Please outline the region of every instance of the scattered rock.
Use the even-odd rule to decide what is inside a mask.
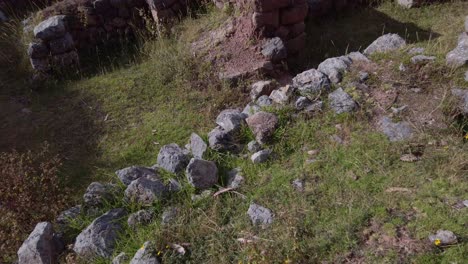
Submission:
[[[211,131],[208,135],[210,148],[216,151],[231,151],[236,149],[236,146],[233,141],[233,138],[230,133],[227,132],[220,127],[217,127]]]
[[[319,71],[327,75],[329,79],[332,83],[340,83],[342,80],[344,74],[348,69],[352,63],[351,59],[345,56],[341,56],[343,57],[336,57],[327,59],[321,63],[318,67],[318,71]]]
[[[352,52],[347,55],[347,57],[353,62],[363,62],[367,63],[371,62],[367,57],[360,52]]]
[[[405,154],[400,157],[400,160],[406,162],[415,162],[420,160],[420,157],[410,153],[411,154]]]
[[[148,176],[141,177],[136,180],[132,181],[125,191],[125,197],[130,200],[140,204],[144,206],[150,206],[155,202],[161,200],[166,196],[168,189],[164,184],[159,175],[146,175]]]
[[[315,102],[305,108],[304,111],[308,113],[313,113],[322,111],[323,107],[323,103],[322,101],[319,101]]]
[[[136,166],[132,166],[116,171],[115,173],[122,182],[123,184],[127,186],[133,181],[141,177],[148,176],[152,176],[156,175],[156,173],[155,169],[144,167]]]
[[[406,41],[398,35],[396,34],[387,34],[382,36],[377,39],[372,43],[364,50],[364,54],[366,55],[370,55],[376,53],[383,53],[391,51],[397,50],[405,46],[406,46]]]
[[[112,184],[106,183],[108,184],[104,184],[97,182],[92,182],[88,187],[83,197],[84,200],[84,204],[91,207],[100,206],[106,201],[112,200],[114,195],[116,191],[116,186]]]
[[[252,101],[254,101],[259,97],[264,95],[269,96],[273,90],[274,90],[276,85],[275,85],[273,81],[261,81],[257,82],[252,85],[250,94]]]
[[[160,263],[157,257],[157,253],[155,248],[150,241],[148,241],[144,243],[144,244],[135,254],[131,261],[130,260],[130,264],[158,264]]]
[[[369,78],[369,74],[370,73],[361,71],[360,73],[359,71],[359,81],[362,83],[368,80]]]
[[[383,117],[380,121],[379,124],[380,128],[384,134],[388,137],[390,141],[394,142],[396,141],[400,141],[408,139],[412,136],[412,130],[410,124],[406,122],[400,122],[396,123],[391,120],[391,119],[387,117]]]
[[[203,139],[198,135],[194,133],[192,133],[190,139],[190,149],[194,157],[199,159],[203,158],[203,156],[207,149],[207,145]]]
[[[408,52],[408,54],[413,55],[419,54],[423,54],[425,51],[425,49],[421,47],[413,47],[415,48],[411,48]]]
[[[411,62],[414,64],[424,64],[432,62],[436,60],[436,57],[433,56],[417,55],[411,58]]]
[[[247,116],[237,109],[226,109],[228,110],[223,110],[218,116],[216,120],[216,123],[226,132],[235,132],[239,131]]]
[[[286,59],[287,57],[287,50],[283,42],[280,37],[274,37],[276,38],[269,39],[263,46],[261,51],[263,55],[264,56],[274,62],[280,61]]]
[[[136,212],[131,214],[130,214],[127,220],[128,226],[132,228],[134,228],[138,226],[139,225],[146,225],[151,223],[154,217],[154,212],[150,210],[140,210]]]
[[[124,252],[119,253],[112,261],[112,264],[123,264],[128,263],[129,259],[130,259],[128,255]]]
[[[272,152],[271,150],[267,149],[266,150],[262,150],[255,153],[251,156],[251,159],[254,164],[257,164],[266,162],[269,158]]]
[[[252,203],[249,208],[247,212],[251,220],[253,225],[260,225],[265,226],[270,225],[273,221],[273,215],[270,209],[261,206],[254,203]]]
[[[312,157],[318,156],[317,155],[321,152],[317,149],[315,149],[307,151],[307,154]]]
[[[295,104],[295,108],[299,111],[303,110],[304,109],[312,104],[312,101],[310,100],[306,97],[300,97],[296,100]]]
[[[310,69],[310,70],[303,72],[299,74],[293,78],[293,87],[299,90],[300,93],[305,96],[315,96],[325,91],[330,89],[331,85],[330,86],[330,81],[327,76],[323,73],[315,69]]]
[[[420,0],[397,0],[398,4],[402,6],[402,7],[409,8],[415,7],[419,5],[422,1]]]
[[[113,209],[101,216],[97,218],[85,229],[77,236],[73,249],[81,258],[88,259],[98,257],[111,258],[114,249],[115,243],[119,233],[122,229],[120,219],[126,215],[126,211],[120,208],[118,209]]]
[[[263,144],[267,142],[271,137],[275,131],[279,121],[275,114],[264,112],[259,112],[252,116],[251,116],[246,120],[249,127],[252,131],[256,138],[257,142]]]
[[[243,109],[242,113],[246,114],[248,117],[253,115],[258,112],[261,111],[261,107],[257,105],[254,103],[250,103]]]
[[[289,85],[285,85],[287,86],[282,87],[279,89],[272,91],[272,93],[270,95],[271,100],[276,103],[282,105],[287,104],[290,100],[290,99],[294,92],[294,88],[291,86]]]
[[[452,231],[444,230],[438,230],[436,234],[434,235],[430,235],[429,238],[430,242],[435,245],[438,246],[443,246],[456,244],[458,242],[457,238],[453,232]]]
[[[335,134],[333,135],[332,136],[331,134],[330,139],[338,144],[342,145],[344,144],[344,140],[339,136]]]
[[[342,88],[338,88],[338,89],[331,93],[330,93],[328,97],[330,101],[330,106],[335,112],[337,114],[345,113],[350,112],[356,109],[357,108],[357,104],[356,103],[350,95],[345,92]]]
[[[300,192],[303,192],[305,188],[305,181],[301,179],[296,179],[292,182],[292,186],[296,191]]]
[[[162,224],[165,225],[169,224],[175,220],[179,212],[179,209],[176,207],[169,207],[164,210],[162,214]]]
[[[60,226],[63,228],[64,228],[70,225],[71,221],[69,220],[72,220],[76,218],[80,215],[82,208],[82,206],[81,205],[77,205],[75,206],[70,208],[60,213],[57,217],[55,222]]]
[[[467,115],[468,115],[468,90],[464,90],[455,88],[453,89],[452,90],[452,95],[459,99],[460,102],[458,107],[462,114]]]
[[[198,159],[192,158],[186,170],[187,178],[191,185],[198,189],[207,189],[213,186],[218,183],[218,170],[215,162]]]
[[[178,173],[182,171],[186,166],[188,162],[189,158],[188,154],[181,148],[177,144],[173,143],[172,144],[166,145],[161,148],[157,158],[157,164],[162,168],[170,172],[174,173]]]
[[[57,258],[59,251],[57,247],[57,243],[54,237],[52,224],[48,222],[42,222],[38,223],[32,232],[26,240],[22,244],[18,251],[18,264],[28,264],[32,263],[36,264],[43,264],[58,263]]]
[[[464,33],[460,36],[457,47],[446,55],[446,61],[447,65],[452,67],[454,68],[458,68],[468,64],[468,33]]]
[[[258,142],[254,140],[254,141],[249,142],[247,146],[249,152],[257,152],[261,150],[261,146]]]
[[[399,71],[404,72],[408,69],[407,68],[403,63],[400,63],[399,67]]]
[[[271,97],[264,95],[258,98],[256,102],[258,106],[263,107],[271,106],[273,103],[272,99],[269,98]]]
[[[65,16],[61,15],[57,16],[55,16],[51,17],[44,21],[43,21],[37,25],[34,29],[34,36],[37,38],[44,40],[50,40],[59,38],[65,35],[66,31]]]
[[[191,199],[192,199],[193,202],[197,202],[208,198],[212,196],[213,195],[213,191],[211,190],[205,190],[200,194],[196,195],[192,195]]]
[[[235,189],[240,188],[244,181],[244,176],[243,178],[241,170],[240,168],[236,168],[234,169],[229,171],[228,173],[227,184],[227,188],[231,188]]]

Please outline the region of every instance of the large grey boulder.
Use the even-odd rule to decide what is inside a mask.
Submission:
[[[28,264],[32,263],[36,264],[49,264],[58,263],[57,258],[59,252],[58,252],[53,232],[53,228],[51,223],[47,222],[42,222],[37,224],[33,231],[26,240],[22,244],[18,251],[18,264]]]
[[[383,53],[392,51],[397,50],[405,46],[406,46],[406,41],[397,34],[387,34],[382,36],[377,39],[372,43],[364,50],[364,54],[367,55],[371,55],[375,53]]]
[[[145,225],[150,224],[154,217],[154,212],[151,210],[140,210],[136,212],[131,214],[130,214],[127,220],[127,223],[129,227],[134,228],[139,225]]]
[[[232,132],[234,133],[239,131],[241,127],[245,122],[245,119],[247,116],[237,109],[226,109],[221,112],[216,119],[216,123],[226,132]]]
[[[400,141],[408,139],[412,136],[412,129],[409,123],[405,122],[394,122],[388,117],[384,117],[380,120],[379,124],[381,131],[388,137],[390,141],[394,142],[396,141]]]
[[[187,152],[174,143],[166,145],[161,148],[157,158],[157,164],[162,168],[170,172],[174,173],[178,173],[182,171],[186,166],[189,160],[189,156]]]
[[[93,182],[88,186],[86,191],[84,195],[83,194],[84,204],[91,207],[101,206],[99,205],[101,205],[106,201],[112,200],[118,188],[114,185],[109,183],[105,183],[105,184],[97,182]]]
[[[63,15],[57,15],[59,16],[54,16],[47,19],[47,20],[43,21],[37,25],[34,29],[34,36],[37,38],[44,40],[50,40],[59,38],[65,35],[66,31],[66,25],[65,16]]]
[[[217,127],[211,131],[208,135],[208,139],[210,148],[216,151],[231,151],[236,149],[236,145],[232,136],[231,133],[227,132],[223,129],[221,127]]]
[[[283,60],[287,58],[287,49],[284,44],[280,37],[276,37],[266,41],[266,42],[262,47],[262,51],[261,51],[263,55],[264,56],[270,60],[275,62]]]
[[[136,180],[132,181],[125,191],[125,197],[130,200],[140,204],[144,206],[150,206],[155,202],[163,199],[168,193],[168,189],[163,182],[161,178],[157,175],[146,175],[148,176],[141,177]]]
[[[132,166],[116,171],[115,173],[122,182],[123,184],[127,186],[133,181],[141,177],[148,176],[153,176],[157,174],[156,170],[152,168],[143,167],[139,166]]]
[[[121,208],[117,209],[113,209],[101,216],[97,218],[85,229],[77,236],[73,249],[81,258],[88,259],[99,257],[109,258],[112,256],[115,244],[119,233],[122,229],[121,219],[126,215],[126,211]]]
[[[190,139],[190,149],[192,153],[192,155],[196,158],[203,158],[203,156],[206,151],[208,146],[207,145],[205,142],[198,134],[192,133]]]
[[[356,109],[357,108],[357,104],[356,103],[350,95],[345,92],[342,88],[337,88],[334,92],[330,93],[328,97],[330,102],[330,106],[334,111],[337,114],[345,113],[350,112]]]
[[[446,56],[446,61],[447,65],[454,68],[458,68],[468,64],[468,33],[462,33],[462,34],[459,38],[457,46],[454,50],[450,51]]]
[[[430,235],[429,237],[429,241],[430,239],[431,243],[435,244],[438,246],[444,246],[456,244],[458,241],[458,240],[456,236],[452,231],[444,230],[438,230],[436,234],[434,235]],[[436,242],[437,240],[437,244]]]
[[[259,97],[264,95],[269,96],[274,89],[275,87],[275,85],[273,81],[258,81],[252,85],[250,95],[252,101],[254,101]]]
[[[271,150],[267,149],[266,150],[262,150],[255,153],[251,156],[251,159],[254,164],[257,164],[266,162],[269,158],[272,152]]]
[[[205,160],[192,158],[188,166],[187,167],[186,172],[187,178],[190,184],[196,188],[201,190],[210,188],[218,183],[218,170],[216,165],[214,162]]]
[[[273,135],[278,125],[279,121],[276,115],[271,113],[263,112],[259,112],[252,116],[251,116],[246,120],[249,127],[255,136],[257,142],[263,144],[267,142]]]
[[[317,69],[321,72],[327,75],[329,79],[332,83],[339,83],[342,81],[344,73],[348,70],[352,63],[351,59],[345,56],[341,56],[343,57],[339,57],[331,58],[327,59],[320,64],[319,65]]]
[[[455,88],[453,89],[452,90],[452,95],[459,99],[459,103],[458,108],[461,112],[464,115],[468,115],[468,90],[464,90]]]
[[[314,96],[319,94],[329,89],[330,89],[330,82],[327,76],[323,73],[315,69],[311,69],[301,73],[297,75],[293,78],[293,87],[297,88],[300,93],[305,96]]]
[[[130,262],[130,264],[158,264],[160,263],[157,257],[157,253],[156,249],[152,243],[148,241],[144,243],[144,244],[136,253]]]
[[[254,203],[252,203],[249,208],[247,212],[247,213],[251,220],[253,225],[261,225],[265,227],[265,226],[270,225],[273,221],[273,215],[270,209],[266,208]]]

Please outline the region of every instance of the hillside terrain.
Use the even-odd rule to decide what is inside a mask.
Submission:
[[[80,59],[80,68],[45,77],[32,70],[26,49],[31,37],[23,32],[24,14],[19,14],[0,24],[0,163],[0,263],[27,263],[28,250],[41,252],[37,264],[51,256],[64,263],[465,263],[468,258],[468,121],[468,66],[447,65],[447,55],[463,42],[463,34],[468,35],[468,1],[454,0],[407,9],[392,1],[380,1],[370,6],[350,8],[315,19],[306,18],[303,30],[305,45],[299,53],[282,58],[269,75],[260,71],[247,74],[243,70],[265,65],[260,50],[271,41],[249,35],[249,24],[242,19],[245,11],[230,7],[219,9],[211,1],[191,8],[186,16],[166,27],[145,18],[135,36],[90,49]],[[35,243],[36,239],[51,249],[45,253],[27,243]],[[57,236],[62,244],[53,244]]]

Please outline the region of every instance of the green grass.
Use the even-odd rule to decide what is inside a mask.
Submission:
[[[146,240],[154,241],[164,263],[313,263],[325,261],[337,263],[360,259],[370,263],[462,263],[467,257],[466,209],[456,211],[450,204],[464,198],[468,190],[466,182],[468,153],[467,146],[455,128],[424,134],[423,141],[446,139],[448,146],[427,145],[422,161],[405,164],[398,159],[409,147],[409,142],[392,144],[371,126],[364,110],[353,115],[334,116],[329,110],[314,117],[293,116],[289,108],[278,112],[281,122],[270,146],[274,152],[274,158],[266,164],[256,165],[242,155],[209,152],[209,159],[217,162],[222,178],[232,168],[241,167],[246,181],[239,191],[246,199],[233,192],[196,202],[190,201],[194,191],[182,176],[183,190],[166,201],[153,205],[158,217],[152,224],[133,230],[125,228],[117,244],[115,255],[123,251],[132,256]],[[113,171],[132,165],[154,165],[160,146],[174,142],[184,146],[193,131],[203,136],[215,126],[214,119],[220,111],[231,106],[240,107],[245,105],[248,92],[244,87],[229,88],[219,83],[213,70],[201,60],[192,58],[187,44],[207,29],[221,24],[226,17],[212,12],[184,21],[178,28],[177,37],[148,41],[121,60],[104,60],[97,74],[83,73],[80,77],[51,84],[44,91],[29,93],[36,125],[19,145],[32,148],[44,140],[49,141],[66,160],[63,172],[79,200],[87,184],[97,180],[118,182]],[[400,9],[389,3],[327,20],[317,26],[312,21],[308,26],[309,36],[321,36],[320,41],[310,40],[310,47],[295,69],[302,70],[313,66],[327,56],[341,55],[364,47],[381,34],[396,29],[400,32],[408,31],[407,38],[417,46],[422,46],[438,57],[439,66],[445,54],[454,44],[468,4],[456,2],[409,10]],[[381,247],[366,244],[368,237],[364,234],[372,222],[379,228],[374,236],[398,240],[400,229],[407,229],[419,250],[409,255],[402,254],[397,247],[383,243]],[[267,230],[252,226],[246,214],[251,201],[272,209],[275,215],[274,222]],[[439,229],[447,229],[456,233],[462,241],[457,245],[442,249],[429,246],[426,237]],[[180,210],[179,217],[169,226],[161,226],[159,218],[166,206],[177,206]],[[187,256],[179,256],[165,247],[172,243],[189,243]],[[84,215],[75,221],[69,235],[76,234],[93,220]],[[118,200],[105,206],[102,211],[115,207],[124,207],[131,212],[137,211],[140,206]],[[305,192],[299,193],[292,188],[291,182],[298,177],[306,181]],[[307,150],[319,149],[318,162],[307,164]],[[390,59],[409,59],[398,55],[375,57],[376,62],[383,63]],[[349,144],[339,145],[329,138],[335,134],[345,137]],[[392,187],[409,188],[411,193],[389,193],[384,191]],[[433,79],[442,86],[445,78],[459,78],[460,71],[449,72],[449,77]],[[254,243],[242,244],[237,239],[259,237]],[[245,144],[253,136],[245,130],[241,139]],[[436,38],[429,38],[429,32],[440,35]],[[110,263],[100,258],[96,263]],[[335,127],[341,123],[341,131]]]

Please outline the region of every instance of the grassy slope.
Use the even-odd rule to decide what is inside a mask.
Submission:
[[[239,191],[248,198],[244,199],[232,193],[194,203],[189,199],[194,190],[186,186],[181,194],[165,204],[156,204],[155,209],[160,213],[168,204],[180,207],[181,215],[172,226],[161,228],[159,221],[135,231],[126,229],[117,245],[116,254],[123,250],[131,255],[147,240],[155,240],[165,262],[218,263],[236,262],[249,263],[259,262],[266,263],[292,262],[311,263],[326,260],[340,263],[349,259],[395,263],[403,255],[399,247],[384,245],[382,250],[366,243],[370,240],[364,232],[372,222],[379,227],[373,236],[379,238],[397,239],[402,230],[407,230],[415,240],[422,240],[438,229],[448,229],[466,239],[466,212],[452,209],[449,204],[467,193],[466,172],[467,149],[460,136],[450,129],[435,135],[426,135],[425,140],[444,139],[450,144],[446,147],[427,147],[423,161],[415,163],[403,163],[398,160],[408,144],[391,144],[381,135],[371,131],[364,113],[337,117],[327,112],[311,119],[300,116],[291,120],[288,110],[281,113],[282,124],[271,147],[277,155],[269,164],[255,166],[246,158],[210,153],[211,158],[217,161],[223,172],[234,167],[241,167],[247,182]],[[154,165],[160,146],[173,142],[184,145],[193,131],[205,135],[214,125],[213,119],[219,111],[231,105],[241,106],[246,95],[242,88],[228,89],[217,83],[209,73],[209,67],[199,66],[200,62],[191,60],[183,41],[167,40],[149,44],[148,49],[142,49],[142,61],[103,72],[99,75],[59,84],[53,91],[37,99],[32,111],[39,112],[59,101],[61,113],[67,119],[57,122],[51,117],[43,133],[35,134],[35,142],[50,138],[50,131],[59,131],[75,120],[80,121],[78,127],[62,132],[85,131],[76,135],[79,140],[66,145],[82,149],[80,142],[87,147],[80,156],[90,153],[86,159],[71,159],[70,169],[77,184],[77,193],[81,194],[84,186],[92,180],[116,180],[113,171],[133,164]],[[426,46],[442,60],[445,53],[454,45],[458,31],[462,28],[463,13],[468,7],[466,3],[453,3],[405,11],[385,4],[363,16],[359,13],[354,16],[329,20],[331,28],[320,29],[320,35],[325,36],[310,52],[296,68],[312,66],[323,59],[323,54],[338,55],[345,53],[348,41],[352,50],[363,47],[382,33],[382,23],[355,23],[363,17],[379,18],[371,21],[388,21],[392,24],[410,23],[414,25],[411,32],[431,30],[440,35],[436,40],[418,42],[418,46]],[[465,242],[443,250],[423,247],[416,242],[421,251],[410,257],[419,263],[460,262],[467,257],[468,247]],[[270,208],[275,214],[275,223],[266,230],[252,227],[245,213],[251,200]],[[181,28],[184,39],[189,39],[222,18],[210,15],[194,21],[189,19]],[[180,257],[165,249],[168,243],[190,243],[190,256]],[[298,177],[307,181],[305,193],[298,193],[292,189],[290,182]],[[307,164],[306,150],[320,148],[319,163]],[[345,133],[351,144],[345,146],[334,144],[329,136]],[[261,237],[256,243],[241,245],[236,239],[253,235]],[[404,187],[412,190],[409,194],[384,192],[390,187]],[[118,204],[135,211],[137,206],[130,204]],[[84,219],[77,227],[83,227],[92,219]],[[345,27],[358,24],[359,30]],[[338,131],[335,124],[341,124],[342,130]],[[457,78],[461,73],[455,72],[452,78]],[[309,25],[312,32],[319,29]],[[355,34],[363,38],[347,37]],[[360,177],[356,182],[353,175]],[[247,132],[245,138],[251,137]]]

